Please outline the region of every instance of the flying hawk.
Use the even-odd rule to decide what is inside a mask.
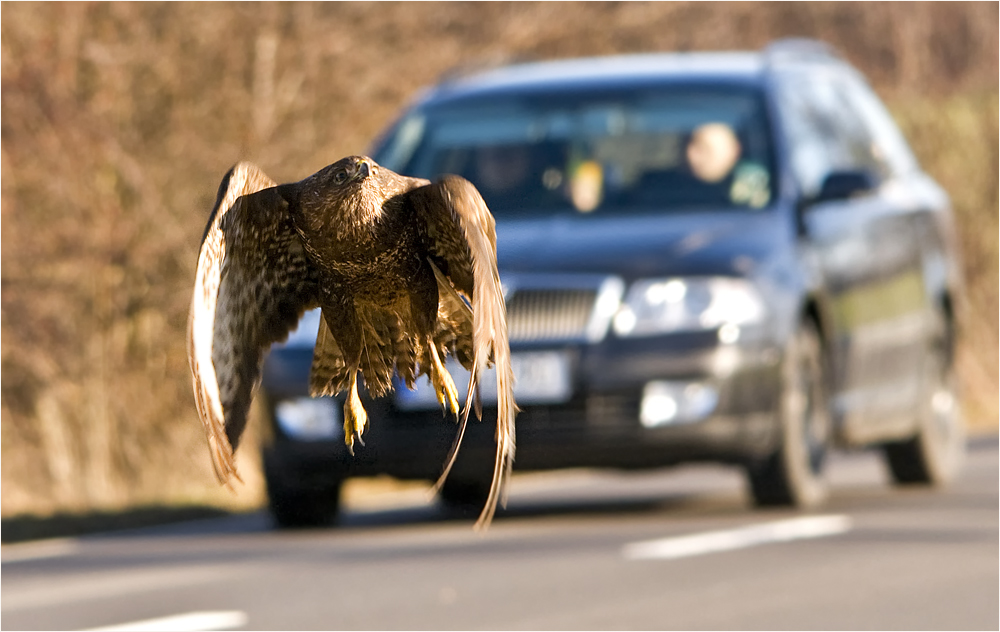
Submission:
[[[488,525],[512,466],[515,444],[513,383],[503,295],[497,269],[495,221],[475,186],[459,176],[445,176],[435,182],[402,176],[360,155],[343,159],[298,182],[278,185],[253,164],[240,162],[225,175],[201,245],[189,321],[188,348],[197,408],[206,431],[215,470],[222,483],[237,475],[233,455],[246,424],[249,408],[259,381],[263,358],[272,343],[284,340],[306,309],[321,307],[322,316],[311,369],[310,392],[314,397],[348,391],[344,411],[345,442],[350,450],[363,433],[368,418],[357,392],[359,371],[371,396],[389,394],[395,370],[411,389],[419,376],[427,375],[444,409],[459,415],[458,391],[442,360],[450,353],[472,374],[457,437],[437,485],[442,483],[455,458],[471,407],[481,416],[477,384],[482,371],[491,363],[496,366],[498,400],[497,449],[492,487],[476,526]]]

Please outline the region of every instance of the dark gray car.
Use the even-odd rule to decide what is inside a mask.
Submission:
[[[817,43],[781,43],[759,53],[644,55],[516,65],[449,79],[423,96],[378,140],[372,157],[399,173],[429,178],[456,172],[477,185],[497,220],[498,258],[506,296],[519,404],[517,470],[577,467],[647,468],[702,459],[743,467],[757,503],[818,506],[827,496],[822,463],[829,448],[880,445],[898,483],[943,483],[954,475],[965,445],[953,379],[954,308],[959,285],[948,196],[918,165],[883,105],[856,71]],[[310,313],[287,343],[274,347],[264,367],[263,391],[273,423],[264,455],[272,511],[280,525],[321,524],[335,516],[343,479],[382,473],[408,479],[436,479],[456,430],[427,387],[410,392],[400,383],[391,397],[365,403],[372,420],[363,445],[352,458],[343,445],[339,402],[307,398],[308,373],[319,313]],[[473,424],[441,498],[452,505],[477,505],[486,497],[493,461],[493,417],[488,405],[483,424]],[[457,384],[463,384],[461,367],[450,364]]]

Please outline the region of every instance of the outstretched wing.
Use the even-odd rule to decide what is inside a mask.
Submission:
[[[462,416],[458,439],[453,447],[439,485],[448,474],[459,446],[482,372],[491,360],[496,368],[498,401],[497,450],[493,480],[487,502],[477,522],[477,528],[490,522],[512,468],[515,449],[515,416],[518,410],[513,397],[514,382],[508,341],[505,304],[497,267],[495,221],[478,191],[469,181],[457,176],[445,176],[438,181],[412,190],[409,196],[415,208],[426,224],[426,232],[432,263],[457,289],[471,300],[473,320],[472,333],[472,365],[468,396]]]
[[[316,282],[302,244],[291,223],[286,203],[273,187],[275,183],[253,164],[241,163],[232,168],[221,183],[218,198],[201,244],[188,328],[188,351],[197,409],[205,427],[215,470],[221,483],[237,475],[233,453],[245,427],[252,398],[259,383],[261,363],[270,344],[284,339],[306,309],[315,306]]]

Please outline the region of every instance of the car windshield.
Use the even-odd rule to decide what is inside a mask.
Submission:
[[[774,189],[773,160],[763,100],[758,91],[742,88],[670,87],[652,90],[519,96],[470,101],[419,110],[402,120],[376,157],[385,166],[411,176],[432,178],[444,173],[458,174],[474,182],[496,217],[528,217],[546,214],[604,215],[710,208],[760,209],[772,202]]]

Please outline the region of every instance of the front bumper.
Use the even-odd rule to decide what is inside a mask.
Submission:
[[[774,451],[778,439],[775,414],[780,386],[778,347],[763,337],[745,339],[739,344],[720,344],[715,330],[635,339],[608,338],[598,344],[513,346],[512,352],[558,351],[568,357],[573,391],[567,402],[522,405],[517,420],[517,450],[515,466],[519,471],[577,467],[644,468],[701,460],[738,463],[758,459]],[[437,476],[455,436],[456,424],[437,410],[401,411],[392,396],[365,402],[371,421],[362,446],[355,445],[355,457],[348,455],[341,436],[321,441],[294,441],[276,429],[274,443],[268,449],[284,463],[311,471],[319,463],[337,476],[361,476],[387,474],[400,478],[429,479]],[[702,418],[648,427],[639,421],[644,386],[656,380],[681,381],[708,385],[719,395],[712,410]],[[265,368],[265,389],[271,401],[306,395],[309,361],[295,355],[303,350],[281,349],[272,354]],[[455,476],[472,475],[493,462],[495,409],[485,408],[483,423],[471,422],[453,472]]]

